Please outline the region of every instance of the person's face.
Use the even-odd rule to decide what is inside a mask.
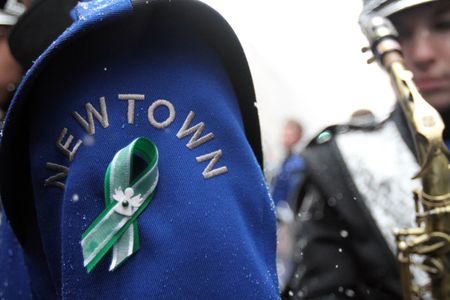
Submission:
[[[283,146],[287,149],[292,149],[292,148],[301,138],[302,134],[300,130],[299,130],[297,126],[291,124],[287,124],[284,128],[283,133]]]
[[[20,66],[11,54],[7,39],[8,27],[0,25],[0,107],[4,107],[9,99],[11,93],[20,78],[22,71]]]
[[[414,80],[425,99],[437,109],[441,111],[450,109],[450,1],[443,0],[434,3],[422,5],[408,9],[391,17],[392,22],[399,32],[400,42],[403,49],[406,67],[410,69],[414,75]]]

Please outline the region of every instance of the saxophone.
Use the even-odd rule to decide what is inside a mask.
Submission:
[[[412,228],[394,230],[397,247],[397,257],[400,267],[401,280],[404,299],[408,300],[419,299],[427,293],[434,299],[450,299],[450,189],[449,152],[443,141],[444,122],[438,112],[424,100],[414,82],[412,72],[406,69],[403,59],[401,47],[397,39],[398,34],[388,19],[374,15],[369,15],[361,19],[361,26],[370,43],[370,47],[362,50],[371,50],[374,56],[368,63],[377,60],[390,76],[397,98],[406,117],[415,145],[417,159],[420,165],[420,169],[414,178],[420,178],[422,183],[422,189],[413,191],[413,198],[415,202],[416,220],[416,227]],[[429,277],[430,283],[425,286],[419,286],[413,282],[411,271],[412,266],[422,269]],[[420,262],[416,262],[412,257],[417,257],[421,258]]]

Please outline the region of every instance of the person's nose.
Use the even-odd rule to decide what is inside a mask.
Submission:
[[[430,67],[434,63],[435,59],[435,52],[432,35],[430,31],[425,29],[418,29],[415,33],[405,49],[405,56],[410,65],[411,65],[416,69],[423,71]]]

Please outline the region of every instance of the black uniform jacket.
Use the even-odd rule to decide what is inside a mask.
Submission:
[[[322,132],[306,149],[302,155],[305,160],[307,178],[300,192],[297,209],[298,213],[295,223],[296,240],[294,254],[294,270],[291,278],[282,295],[283,299],[375,299],[380,300],[401,299],[401,287],[398,263],[363,201],[347,168],[336,143],[335,136],[345,130],[376,130],[381,124],[357,129],[347,126],[333,126]],[[394,119],[402,136],[408,135],[405,127],[397,125],[402,123],[402,116],[398,115]],[[410,141],[406,141],[410,147]]]

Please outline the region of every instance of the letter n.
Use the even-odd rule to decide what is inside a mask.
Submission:
[[[213,169],[218,161],[222,155],[222,150],[220,149],[213,152],[197,157],[196,156],[196,161],[199,162],[210,160],[207,166],[202,173],[203,177],[207,179],[217,176],[224,173],[228,172],[228,168],[225,166],[218,168]]]
[[[67,177],[68,171],[68,167],[52,163],[47,162],[46,165],[47,169],[57,172],[59,172],[55,175],[50,177],[45,180],[44,185],[45,187],[52,186],[60,188],[64,190],[65,186],[65,184],[57,180],[59,180]]]

